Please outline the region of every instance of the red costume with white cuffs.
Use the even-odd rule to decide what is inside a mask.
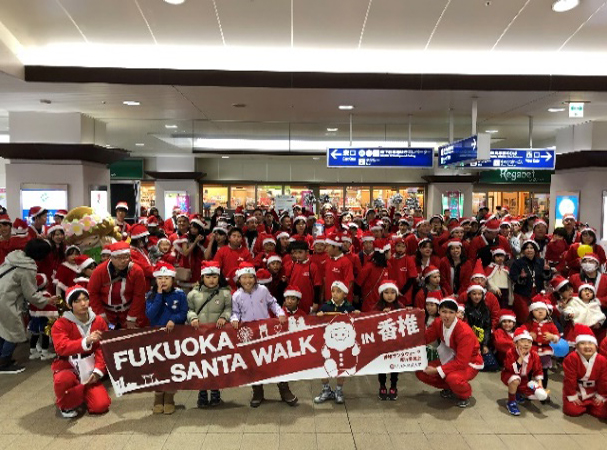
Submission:
[[[532,349],[523,359],[522,365],[517,362],[521,355],[516,347],[512,347],[508,352],[504,361],[504,367],[501,374],[501,379],[504,384],[508,385],[515,380],[520,380],[517,392],[527,397],[533,395],[533,390],[528,387],[528,382],[532,380],[538,381],[543,380],[543,371],[541,361],[539,355]]]
[[[456,318],[449,329],[444,326],[440,316],[426,330],[425,335],[426,343],[431,343],[440,338],[443,351],[439,350],[440,360],[428,364],[437,368],[438,373],[434,375],[429,375],[422,371],[416,372],[417,379],[439,389],[450,389],[459,399],[467,399],[473,394],[469,381],[475,378],[478,373],[484,366],[478,339],[470,327],[464,322]],[[456,302],[447,299],[442,301],[449,301]]]
[[[597,351],[588,359],[583,355],[578,347],[575,351],[570,353],[563,361],[564,378],[563,383],[563,413],[570,416],[578,416],[587,413],[601,419],[607,419],[607,359]],[[596,347],[597,341],[591,329],[585,325],[577,324],[574,329],[576,346],[580,343],[593,343]]]
[[[72,410],[85,403],[89,413],[98,414],[106,412],[109,408],[111,401],[105,388],[100,382],[86,384],[82,383],[76,368],[70,361],[94,355],[94,373],[101,377],[105,375],[106,371],[105,363],[99,342],[87,346],[86,339],[93,331],[107,331],[107,323],[89,308],[89,317],[86,323],[80,322],[72,312],[68,311],[54,323],[51,333],[57,357],[52,364],[54,388],[57,406],[62,410]],[[77,285],[69,290],[66,299],[69,304],[83,291],[87,291]]]
[[[96,314],[106,318],[109,323],[120,324],[124,329],[127,321],[136,323],[140,326],[144,326],[148,323],[145,314],[145,304],[146,282],[143,270],[136,264],[130,262],[125,270],[119,273],[112,267],[111,259],[100,264],[92,273],[89,283],[90,303],[91,307]],[[121,242],[112,245],[112,254],[122,251],[129,255],[130,251],[128,244]]]

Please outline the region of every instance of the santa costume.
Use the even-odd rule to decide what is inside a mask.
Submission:
[[[126,240],[130,231],[130,226],[129,224],[125,222],[121,222],[117,219],[115,219],[115,225],[120,233],[122,237],[122,240]],[[121,209],[125,210],[128,214],[128,206],[127,202],[121,201],[123,202],[118,202],[116,206],[116,210]]]
[[[515,343],[507,352],[504,362],[504,366],[501,375],[501,379],[504,384],[508,386],[512,381],[517,380],[521,381],[516,392],[526,397],[530,397],[535,393],[528,385],[529,381],[543,381],[543,371],[541,361],[537,352],[532,348],[527,355],[523,356],[521,365],[518,361],[521,355]],[[521,339],[534,340],[527,329],[523,327],[518,327],[514,333],[513,340],[514,343]]]
[[[336,281],[341,281],[348,287],[349,293],[348,301],[350,301],[352,297],[351,286],[354,281],[353,267],[351,261],[342,254],[335,257],[330,257],[325,264],[325,287],[324,298],[328,299],[332,298],[331,291],[331,284]],[[342,237],[338,234],[328,235],[326,241],[327,245],[332,245],[342,248]]]
[[[511,307],[514,301],[513,288],[509,275],[509,267],[504,264],[500,265],[492,261],[485,269],[485,275],[487,278],[487,283],[488,289],[492,292],[500,291],[501,295],[499,297],[501,307]],[[491,250],[492,256],[501,255],[508,257],[505,249],[499,247]]]
[[[32,222],[28,228],[28,235],[29,239],[43,238],[45,234],[45,229],[44,224],[41,229],[36,229],[33,222],[36,218],[48,212],[45,208],[39,206],[35,206],[30,209],[28,214]]]
[[[356,280],[356,284],[361,287],[361,311],[364,312],[372,311],[379,300],[378,288],[382,282],[389,279],[389,267],[382,267],[373,263],[365,265],[361,272]],[[374,252],[383,254],[390,246],[383,239],[375,240],[374,247]]]
[[[570,353],[563,361],[563,371],[564,375],[563,386],[563,414],[570,416],[579,416],[587,413],[600,419],[607,419],[607,358],[596,352],[588,359],[580,353],[580,349]],[[576,346],[581,343],[591,343],[597,346],[597,341],[590,328],[582,325],[575,325],[575,338]]]
[[[76,263],[71,263],[67,261],[63,261],[56,271],[54,280],[53,281],[56,287],[56,291],[58,296],[63,296],[67,289],[76,284],[73,280],[79,276],[80,269]],[[74,245],[66,247],[66,252],[73,248],[77,249],[80,251],[78,247]]]
[[[516,326],[516,317],[513,311],[505,309],[501,309],[498,326],[493,333],[493,346],[496,352],[496,357],[499,363],[503,366],[504,361],[508,352],[514,345],[514,328],[509,332],[503,329],[501,325],[503,321],[512,321]]]
[[[105,363],[99,342],[89,343],[86,339],[95,331],[105,332],[108,328],[106,322],[89,308],[87,322],[82,322],[70,311],[66,312],[54,324],[51,332],[56,352],[58,356],[52,365],[54,389],[56,397],[56,403],[64,417],[75,417],[74,410],[84,404],[90,414],[100,414],[108,411],[111,401],[103,384],[98,381],[91,383],[85,383],[93,373],[102,378],[106,372]],[[66,294],[66,301],[69,306],[83,293],[88,296],[88,292],[82,286],[77,285],[70,288]]]

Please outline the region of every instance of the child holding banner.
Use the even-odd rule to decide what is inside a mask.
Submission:
[[[217,328],[223,328],[225,324],[229,321],[232,314],[232,301],[230,289],[227,286],[225,280],[220,278],[220,269],[219,264],[215,261],[204,261],[202,266],[200,283],[188,294],[187,299],[188,306],[187,321],[193,327],[198,329],[201,324],[215,324]],[[210,395],[210,402],[207,390],[199,391],[197,403],[198,408],[204,408],[208,406],[218,406],[221,402],[221,394],[219,390],[211,390]]]
[[[175,278],[176,272],[174,267],[164,262],[158,262],[154,268],[153,274],[155,278],[156,289],[152,288],[148,294],[146,300],[146,314],[150,322],[151,326],[156,326],[165,327],[167,333],[170,333],[176,325],[185,323],[188,310],[188,306],[185,293],[180,289],[174,287]],[[169,415],[175,413],[175,405],[174,400],[175,392],[166,392],[156,391],[154,401],[153,414],[162,414]]]
[[[243,323],[270,318],[269,311],[271,311],[279,320],[283,326],[288,322],[285,313],[265,286],[259,285],[256,278],[256,272],[253,264],[248,262],[241,262],[236,271],[236,282],[239,289],[232,295],[232,315],[230,320],[233,327],[237,330],[240,323]],[[287,382],[279,382],[278,387],[282,401],[286,402],[289,406],[293,406],[298,402],[298,398],[290,391],[289,386]],[[249,405],[254,408],[259,407],[264,400],[264,389],[262,384],[252,385],[253,395]]]

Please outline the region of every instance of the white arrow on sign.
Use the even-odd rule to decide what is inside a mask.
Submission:
[[[473,138],[472,141],[472,149],[475,150],[477,146],[477,142],[476,138]]]
[[[336,149],[331,152],[331,156],[333,159],[337,159],[338,156],[341,156],[341,153],[338,153],[338,150]]]
[[[543,158],[547,161],[550,161],[548,160],[552,159],[552,155],[550,153],[546,152],[546,154],[541,157]]]

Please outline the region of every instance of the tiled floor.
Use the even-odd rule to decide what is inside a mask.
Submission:
[[[300,399],[300,404],[293,408],[277,401],[279,393],[274,385],[266,387],[267,402],[255,410],[248,407],[249,388],[231,389],[223,392],[225,404],[215,409],[196,410],[196,392],[185,391],[177,394],[178,412],[172,416],[151,416],[152,393],[129,395],[114,401],[109,414],[93,417],[86,415],[73,421],[58,417],[53,401],[50,364],[41,362],[27,363],[27,370],[19,375],[0,377],[0,449],[87,449],[134,450],[174,449],[250,450],[297,449],[308,450],[340,449],[459,449],[521,450],[530,449],[604,449],[607,445],[607,424],[591,417],[565,418],[560,409],[560,374],[554,374],[551,389],[556,405],[535,404],[522,408],[522,417],[510,417],[504,407],[506,391],[497,374],[481,374],[473,381],[474,393],[473,406],[462,411],[450,401],[441,399],[437,391],[423,385],[411,374],[402,374],[399,386],[399,400],[395,402],[380,402],[376,397],[377,384],[374,377],[356,377],[346,383],[346,404],[341,406],[333,404],[314,405],[312,399],[318,390],[318,382],[292,382],[292,389]]]

